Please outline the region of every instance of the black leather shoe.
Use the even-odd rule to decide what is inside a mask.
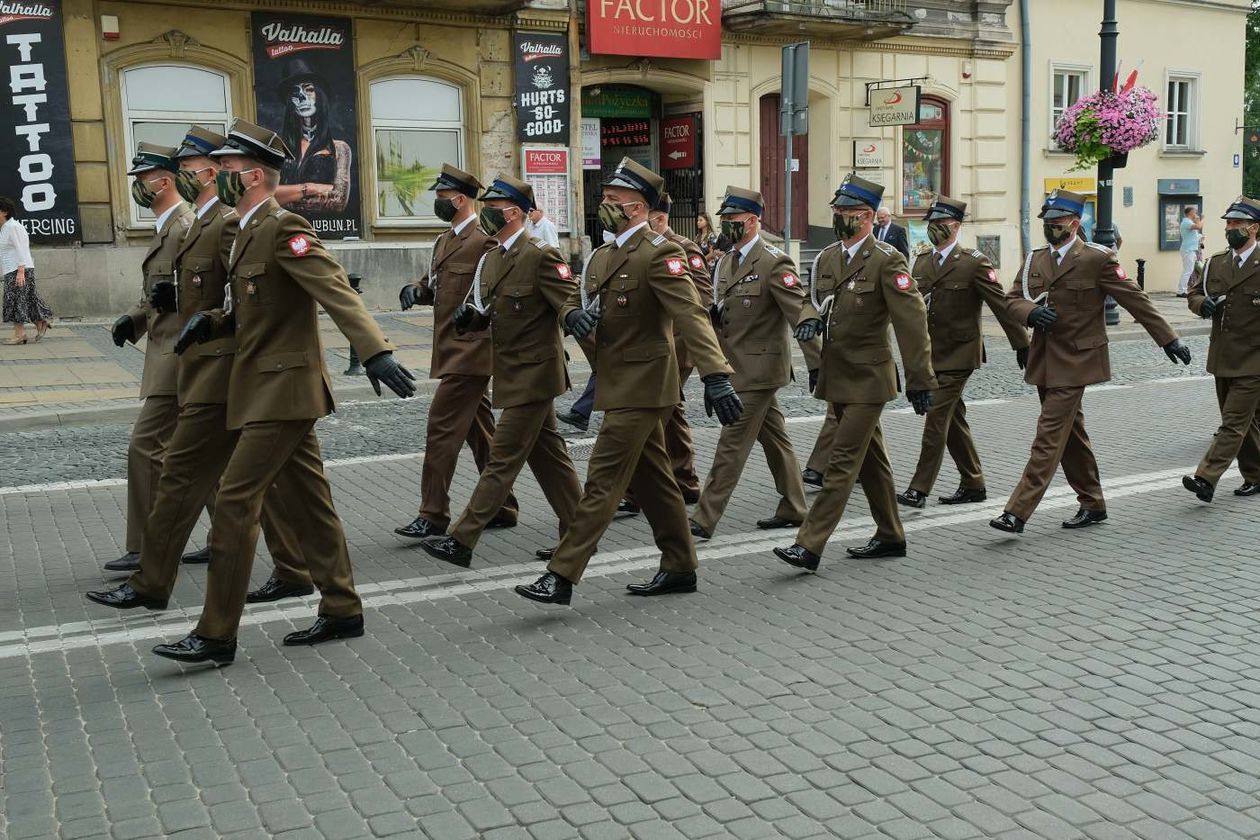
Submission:
[[[117,559],[104,564],[104,570],[118,572],[133,572],[138,570],[140,566],[140,556],[139,552],[128,552]]]
[[[659,570],[650,581],[640,584],[629,584],[626,588],[633,595],[647,597],[675,593],[694,593],[697,588],[697,576],[695,572],[676,573]]]
[[[464,568],[471,567],[472,550],[460,543],[452,537],[446,536],[444,537],[432,537],[421,542],[420,547],[430,556]]]
[[[912,488],[901,493],[897,494],[896,498],[899,504],[910,507],[923,509],[926,505],[926,494]]]
[[[556,549],[556,545],[548,548],[540,549],[535,552],[535,556],[540,559],[550,561],[554,556]]]
[[[756,522],[757,528],[765,530],[798,527],[802,524],[800,521],[787,519],[776,515]]]
[[[207,546],[199,550],[184,554],[181,558],[182,564],[195,565],[208,564],[210,561],[210,548]]]
[[[617,508],[617,513],[632,515],[636,515],[640,513],[641,509],[639,505],[627,499],[623,499],[619,504]]]
[[[168,601],[144,596],[138,593],[128,584],[124,583],[111,590],[86,592],[85,597],[92,602],[117,609],[131,609],[141,607],[151,610],[167,610]]]
[[[1245,497],[1260,494],[1260,483],[1244,482],[1245,483],[1233,491],[1234,496]]]
[[[802,480],[805,485],[820,488],[824,485],[824,475],[816,470],[806,468],[802,473]]]
[[[211,662],[218,666],[231,664],[234,660],[237,647],[236,639],[225,641],[210,639],[193,634],[173,644],[158,644],[151,649],[154,654],[186,664],[195,664],[205,662]]]
[[[1008,512],[1003,512],[1000,516],[990,520],[989,525],[993,528],[1010,533],[1018,534],[1024,531],[1025,521],[1014,515]]]
[[[685,504],[691,505],[698,503],[700,496],[700,492],[697,490],[682,490],[682,496]]]
[[[906,542],[883,541],[872,537],[865,546],[846,548],[847,555],[857,559],[868,559],[897,558],[906,556]]]
[[[589,427],[589,416],[582,415],[571,409],[569,411],[557,415],[558,420],[581,431],[587,431]]]
[[[690,532],[693,537],[706,540],[711,539],[712,533],[707,530],[693,521],[689,519]]]
[[[552,572],[548,572],[530,585],[519,585],[514,587],[514,591],[523,597],[537,602],[569,605],[571,601],[573,585],[570,581]]]
[[[1214,495],[1214,487],[1205,480],[1197,476],[1183,476],[1182,482],[1185,489],[1195,494],[1198,499],[1204,502],[1211,502]]]
[[[948,496],[944,496],[938,497],[938,502],[942,504],[950,505],[982,502],[987,500],[987,490],[984,488],[969,488],[959,487],[954,493]]]
[[[290,646],[312,645],[336,639],[355,638],[364,636],[364,623],[363,614],[346,617],[333,617],[318,615],[313,625],[307,629],[287,634],[282,641],[283,645]]]
[[[1074,516],[1062,523],[1062,527],[1069,529],[1079,529],[1103,522],[1108,518],[1106,511],[1092,511],[1081,508]]]
[[[486,530],[505,529],[517,527],[518,521],[516,518],[512,518],[499,514],[484,526]]]
[[[782,560],[790,565],[812,571],[817,571],[821,557],[797,543],[786,549],[777,548],[773,549],[773,553]]]
[[[439,526],[427,519],[418,516],[408,525],[394,529],[394,533],[404,537],[415,539],[421,539],[432,536],[445,534],[446,526]]]
[[[314,593],[314,586],[309,584],[297,584],[280,580],[272,574],[262,586],[246,594],[246,603],[260,603],[271,602],[286,598],[307,596]]]

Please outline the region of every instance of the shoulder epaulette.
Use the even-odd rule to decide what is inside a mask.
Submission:
[[[239,213],[233,208],[225,208],[221,214],[223,219],[230,221],[239,219]]]
[[[986,255],[977,249],[973,249],[970,253],[975,258],[978,260],[986,259]]]
[[[895,253],[898,253],[895,248],[886,242],[875,239],[874,243],[878,249],[887,255],[891,255]]]
[[[784,251],[769,243],[763,243],[766,250],[769,254],[775,257],[784,256]]]
[[[277,206],[276,208],[270,215],[278,219],[282,219],[287,215],[289,215],[289,211],[281,207]]]
[[[535,237],[531,237],[530,240],[531,243],[540,250],[546,250],[548,246],[545,242],[540,239]]]
[[[669,241],[666,237],[660,234],[655,234],[649,238],[649,242],[655,247],[659,247]]]
[[[1094,242],[1085,242],[1087,247],[1109,254],[1113,253],[1114,249],[1108,247]]]
[[[914,253],[914,256],[922,256],[931,252],[932,246],[926,243],[923,243],[917,247]]]
[[[1231,250],[1227,248],[1213,254],[1208,259],[1225,256],[1229,256],[1232,254]]]
[[[1050,247],[1049,242],[1044,244],[1040,245],[1033,248],[1032,251],[1036,251],[1049,249]]]

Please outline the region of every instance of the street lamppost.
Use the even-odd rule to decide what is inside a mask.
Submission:
[[[1099,162],[1097,173],[1097,195],[1094,242],[1109,248],[1115,248],[1115,237],[1113,225],[1114,159],[1109,157]],[[1116,0],[1103,0],[1103,18],[1100,31],[1100,91],[1104,92],[1113,88],[1117,70],[1116,44],[1118,37],[1118,25],[1116,19]],[[1105,324],[1116,326],[1119,322],[1119,313],[1115,301],[1108,296],[1105,309]]]

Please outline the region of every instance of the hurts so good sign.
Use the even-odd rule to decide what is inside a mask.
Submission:
[[[587,29],[589,51],[593,54],[603,54],[717,60],[721,52],[721,0],[588,0]]]
[[[81,240],[76,181],[69,114],[67,76],[60,0],[0,0],[0,46],[6,83],[0,86],[0,121],[4,138],[0,143],[0,194],[12,197],[18,207],[17,219],[25,225],[33,243],[73,242]]]
[[[517,140],[568,145],[570,136],[569,55],[566,35],[517,32],[514,36],[515,105],[517,125]]]

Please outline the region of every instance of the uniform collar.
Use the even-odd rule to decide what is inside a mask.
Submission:
[[[957,238],[943,249],[933,251],[935,252],[938,263],[948,258],[949,255],[957,245]]]
[[[1075,235],[1060,247],[1056,248],[1052,246],[1051,249],[1056,255],[1057,261],[1061,263],[1068,253],[1075,245],[1079,237]]]
[[[461,234],[464,229],[471,223],[475,221],[477,217],[474,214],[467,217],[461,222],[451,225],[451,229],[454,234],[457,235]]]
[[[525,231],[523,225],[518,231],[501,244],[504,253],[509,252],[516,241]]]
[[[247,223],[257,210],[268,202],[264,200],[250,209],[250,210],[241,216],[239,223],[239,229],[243,231],[246,227]]]
[[[615,241],[618,248],[624,246],[629,239],[639,230],[647,225],[646,219],[644,221],[632,226],[620,234],[616,236]]]
[[[177,202],[158,216],[156,220],[156,229],[159,233],[163,230],[166,223],[173,214],[179,209],[183,202]]]
[[[1250,248],[1241,254],[1231,249],[1232,260],[1235,266],[1237,266],[1240,259],[1245,263],[1252,255],[1255,251],[1259,243],[1253,242]]]
[[[846,247],[841,243],[842,250],[846,252],[847,256],[847,260],[851,262],[856,256],[859,251],[866,241],[864,237],[863,239],[859,240],[851,247]]]
[[[760,234],[757,234],[747,243],[738,249],[740,256],[740,262],[746,260],[752,249],[756,246],[760,239]]]
[[[199,220],[204,218],[211,210],[219,200],[217,195],[212,195],[206,203],[197,209],[196,214]]]

